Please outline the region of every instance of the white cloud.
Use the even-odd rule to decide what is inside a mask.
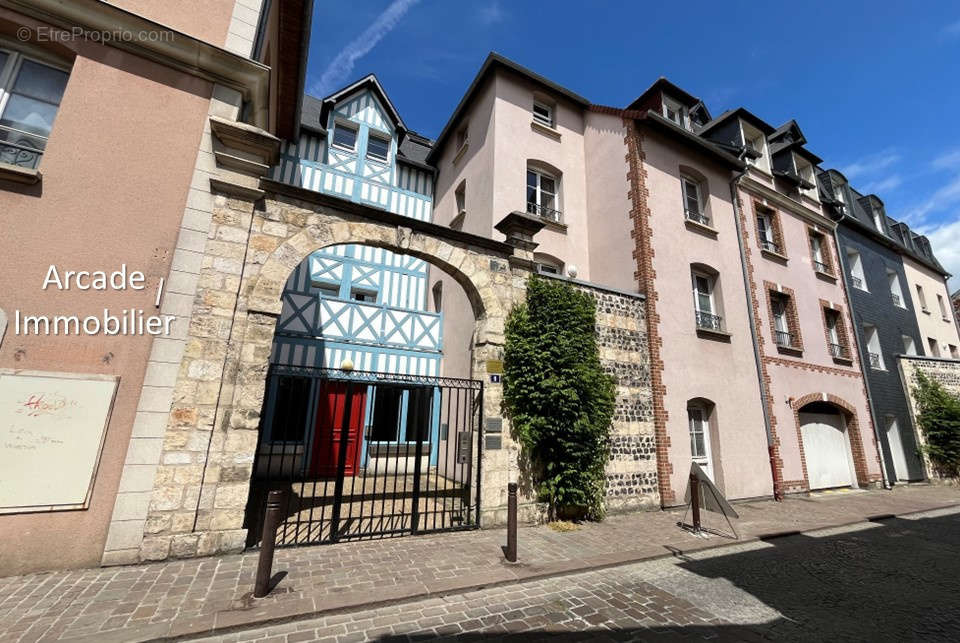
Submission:
[[[932,227],[924,232],[929,239],[934,250],[935,255],[944,268],[953,275],[949,283],[951,292],[960,287],[960,210],[950,220],[937,227]]]
[[[960,149],[957,149],[950,152],[948,152],[936,158],[931,164],[934,169],[943,170],[955,169],[960,168]]]
[[[891,166],[900,160],[900,155],[891,150],[887,150],[882,152],[866,156],[844,167],[839,170],[849,179],[853,179],[859,176],[870,175],[874,174]]]
[[[356,61],[368,53],[389,33],[394,29],[406,13],[418,0],[393,0],[389,6],[356,38],[347,45],[330,63],[322,74],[318,82],[314,83],[309,92],[319,96],[324,96],[338,89],[348,78],[352,72]]]
[[[477,14],[478,21],[484,25],[491,25],[500,22],[506,18],[506,14],[501,7],[499,0],[495,0],[485,5],[479,7]]]
[[[959,202],[960,202],[960,174],[954,176],[950,181],[937,190],[924,202],[919,206],[908,212],[905,218],[909,223],[914,224],[921,223],[927,214],[943,210]]]
[[[864,193],[869,194],[875,194],[880,195],[883,199],[883,193],[893,191],[902,184],[902,177],[898,174],[894,174],[883,179],[872,181],[867,183],[858,189]]]

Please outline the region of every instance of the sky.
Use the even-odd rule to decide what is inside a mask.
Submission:
[[[885,203],[888,214],[930,237],[937,259],[953,274],[951,289],[960,289],[960,2],[955,0],[898,2],[848,0],[760,3],[735,0],[728,2],[654,2],[486,0],[355,0],[345,3],[316,0],[306,82],[307,92],[321,97],[369,73],[375,73],[409,128],[431,138],[436,138],[490,51],[498,52],[598,104],[624,107],[661,75],[704,100],[713,115],[741,105],[775,127],[795,118],[808,140],[806,147],[824,159],[823,167],[840,169],[861,193],[876,193]]]

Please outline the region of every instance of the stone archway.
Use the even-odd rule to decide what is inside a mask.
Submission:
[[[790,405],[793,411],[802,468],[804,489],[810,490],[810,482],[805,451],[804,447],[800,414],[802,408],[813,403],[823,402],[835,407],[844,420],[854,466],[856,481],[859,486],[867,486],[872,483],[868,473],[867,464],[856,411],[852,404],[837,396],[824,392],[817,392],[808,394],[792,400]]]
[[[312,252],[331,245],[351,243],[375,246],[421,258],[446,273],[464,288],[476,319],[472,377],[485,380],[487,361],[502,358],[504,323],[513,302],[523,298],[533,248],[518,247],[343,201],[265,180],[268,192],[260,194],[245,188],[227,191],[215,197],[212,226],[203,255],[196,296],[193,300],[186,348],[181,362],[139,554],[141,561],[242,550],[246,537],[244,521],[274,329],[281,310],[281,292],[290,273]],[[500,483],[517,451],[506,438],[502,449],[484,452],[482,468],[491,485]],[[502,394],[498,384],[488,384],[483,396],[483,417],[499,417]]]

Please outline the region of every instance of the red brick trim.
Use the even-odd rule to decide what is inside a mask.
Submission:
[[[649,345],[654,427],[656,446],[658,484],[662,506],[676,505],[676,496],[669,479],[674,470],[670,460],[670,438],[667,431],[668,413],[665,408],[664,401],[666,390],[663,381],[662,338],[659,332],[660,317],[657,311],[658,294],[654,285],[656,273],[653,267],[652,229],[650,223],[651,214],[648,204],[649,193],[646,184],[647,173],[644,167],[643,135],[633,120],[624,115],[624,124],[626,131],[628,197],[632,206],[628,216],[632,224],[631,235],[634,241],[633,257],[636,263],[635,277],[640,292],[647,294],[647,328]]]
[[[760,369],[760,376],[763,383],[763,402],[767,408],[766,415],[769,421],[770,439],[768,447],[774,495],[777,500],[782,499],[786,483],[783,480],[783,461],[780,454],[781,443],[778,434],[778,428],[771,391],[771,380],[765,357],[765,340],[762,333],[757,333],[758,350],[761,356]],[[738,190],[736,197],[736,210],[739,214],[741,235],[743,239],[743,249],[746,263],[751,307],[755,328],[760,329],[762,322],[760,312],[760,306],[752,259],[754,250],[749,241],[751,230],[756,231],[756,227],[749,227],[743,201]]]
[[[764,288],[767,294],[767,300],[769,320],[771,331],[771,337],[776,338],[777,331],[773,309],[774,298],[778,295],[783,297],[789,332],[793,335],[793,342],[790,347],[782,347],[777,345],[778,349],[783,348],[788,350],[803,351],[803,344],[795,296],[793,290],[784,286],[768,281],[764,281]]]
[[[835,367],[826,366],[818,364],[769,356],[763,356],[764,363],[790,367],[833,375],[839,375],[858,379],[862,377],[861,372],[851,367],[846,369]]]
[[[796,399],[791,399],[791,407],[793,411],[795,420],[799,450],[803,469],[804,479],[807,489],[809,489],[809,481],[803,444],[799,413],[802,407],[812,402],[827,402],[841,409],[845,422],[854,464],[855,472],[858,484],[862,486],[867,486],[879,480],[880,476],[876,474],[869,474],[863,444],[856,412],[853,406],[847,401],[832,394],[822,392],[808,394]]]

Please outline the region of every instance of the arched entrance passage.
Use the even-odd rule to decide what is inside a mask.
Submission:
[[[451,322],[428,295],[428,283],[437,277],[424,260],[378,247],[352,243],[328,246],[310,254],[291,272],[282,294],[282,309],[274,333],[247,513],[248,544],[255,544],[266,495],[273,488],[285,491],[283,523],[278,534],[279,544],[304,544],[476,527],[479,515],[478,460],[483,386],[480,380],[453,377],[445,365],[445,338],[455,350],[471,342],[475,323],[467,296],[454,280],[448,284],[447,300],[454,308]],[[452,354],[452,364],[469,365],[470,358]]]
[[[868,483],[866,463],[855,410],[846,401],[826,393],[814,393],[795,400],[791,403],[796,421],[798,441],[806,486],[810,490],[856,486]]]

